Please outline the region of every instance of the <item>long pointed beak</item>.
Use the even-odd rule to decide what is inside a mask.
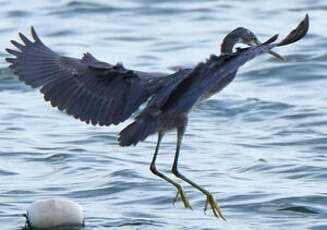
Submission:
[[[285,58],[281,56],[277,53],[271,50],[269,50],[268,53],[278,59],[282,61],[285,61]]]
[[[282,61],[286,61],[284,60],[286,59],[277,53],[271,50],[269,50],[268,53],[278,59]],[[254,40],[252,45],[253,45],[257,46],[263,44],[257,40]]]

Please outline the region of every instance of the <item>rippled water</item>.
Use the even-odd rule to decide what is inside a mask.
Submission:
[[[183,184],[194,210],[185,210],[179,200],[174,207],[171,202],[175,194],[174,188],[149,172],[148,168],[157,138],[151,137],[136,147],[122,148],[117,145],[117,134],[127,123],[107,128],[88,126],[52,108],[44,102],[39,92],[24,85],[12,74],[3,58],[0,59],[0,215],[1,229],[22,229],[24,220],[21,215],[33,201],[51,197],[61,197],[75,200],[85,208],[86,229],[288,229],[301,229],[322,230],[327,229],[327,66],[327,6],[326,1],[212,1],[208,0],[198,1],[181,0],[173,1],[100,1],[3,1],[1,3],[0,38],[0,57],[7,57],[3,49],[10,46],[9,40],[17,38],[17,32],[29,33],[29,25],[34,25],[45,43],[63,54],[77,57],[88,51],[100,59],[113,63],[122,61],[126,67],[146,71],[169,73],[181,66],[189,67],[218,51],[218,45],[225,34],[238,26],[245,26],[256,32],[263,40],[276,33],[285,36],[308,12],[311,18],[310,32],[302,41],[277,51],[287,58],[287,62],[280,62],[266,55],[258,57],[241,68],[235,81],[220,94],[201,104],[190,116],[190,121],[182,148],[180,170],[213,193],[227,219],[226,223],[213,217],[210,212],[203,214],[204,196],[187,185]],[[168,174],[173,157],[176,133],[170,133],[163,141],[158,166]]]

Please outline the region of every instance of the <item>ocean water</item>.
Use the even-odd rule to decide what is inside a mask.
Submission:
[[[16,1],[2,0],[0,10],[0,217],[1,230],[22,229],[24,225],[23,213],[32,202],[52,197],[72,199],[83,206],[86,225],[84,229],[166,229],[176,230],[197,229],[201,230],[218,229],[299,229],[322,230],[327,229],[327,10],[327,1],[261,1],[257,0],[243,1],[187,0],[167,1],[144,0],[108,1],[103,0],[89,1],[31,1]],[[120,125],[109,127],[97,127],[89,126],[53,108],[45,102],[38,90],[27,87],[14,76],[4,59],[7,55],[3,49],[11,47],[10,40],[18,38],[17,33],[22,32],[29,35],[29,27],[33,24],[44,43],[61,54],[79,58],[86,50],[99,59],[112,63],[123,62],[125,67],[144,71],[170,73],[181,67],[191,67],[211,54],[218,54],[221,39],[235,27],[243,26],[255,31],[262,41],[278,32],[282,38],[297,25],[307,12],[310,17],[310,31],[302,41],[276,50],[288,60],[281,62],[268,55],[260,56],[241,67],[235,80],[225,90],[199,105],[191,114],[181,152],[180,171],[210,191],[218,202],[226,218],[226,222],[215,218],[209,210],[204,215],[203,210],[205,196],[177,179],[183,185],[194,211],[186,210],[179,199],[175,205],[171,204],[176,192],[173,187],[150,172],[149,167],[156,141],[155,135],[134,147],[121,148],[117,143],[117,134],[132,118]],[[172,131],[163,140],[158,161],[158,168],[169,175],[174,153],[176,134]]]

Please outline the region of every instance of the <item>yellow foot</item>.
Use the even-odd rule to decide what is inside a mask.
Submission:
[[[180,196],[185,208],[188,208],[192,210],[192,208],[187,198],[185,193],[184,192],[180,186],[179,188],[178,186],[177,191],[175,198],[173,199],[173,203],[174,205],[177,200],[178,200],[178,196]]]
[[[218,219],[219,217],[225,221],[226,221],[226,220],[222,214],[220,209],[216,201],[210,193],[208,195],[207,193],[207,198],[205,202],[204,208],[204,212],[206,213],[208,205],[209,203],[210,205],[210,206],[214,215],[214,217],[215,215]]]

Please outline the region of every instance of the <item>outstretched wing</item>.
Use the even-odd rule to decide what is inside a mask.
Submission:
[[[21,32],[19,35],[24,44],[21,44],[15,41],[10,41],[19,50],[6,49],[7,52],[16,57],[5,59],[11,63],[10,67],[19,77],[19,79],[34,88],[40,87],[46,101],[50,101],[53,106],[87,123],[106,125],[117,124],[125,120],[160,87],[164,83],[166,78],[156,77],[143,72],[134,71],[125,69],[121,64],[113,65],[95,59],[91,54],[87,53],[80,59],[61,56],[56,53],[43,44],[32,26],[31,33],[34,41],[28,40]]]
[[[308,14],[306,14],[304,19],[299,23],[297,27],[288,34],[286,38],[285,38],[280,42],[279,42],[277,46],[282,46],[290,44],[295,42],[301,39],[307,34],[309,27],[309,18]]]
[[[175,117],[188,112],[198,101],[207,96],[206,94],[215,93],[219,92],[225,86],[230,83],[239,68],[246,63],[257,56],[268,52],[273,48],[291,44],[303,38],[307,33],[309,25],[309,18],[307,14],[304,19],[299,23],[297,27],[293,30],[280,42],[274,43],[277,39],[278,35],[273,36],[265,42],[257,46],[253,46],[245,49],[240,49],[235,53],[228,55],[216,56],[212,55],[206,62],[200,63],[177,85],[167,99],[164,104],[156,104],[152,103],[147,107],[154,105],[155,107],[165,111],[167,116]]]
[[[308,15],[282,42],[274,43],[279,36],[275,35],[260,45],[238,50],[234,54],[223,55],[218,57],[213,55],[205,62],[201,62],[185,75],[182,75],[171,88],[168,93],[161,88],[138,117],[136,117],[135,121],[122,130],[119,135],[119,144],[123,146],[136,145],[139,141],[143,141],[146,137],[156,132],[162,128],[167,128],[167,124],[182,117],[186,114],[200,101],[208,96],[207,94],[217,93],[232,81],[239,68],[249,61],[257,56],[268,52],[277,46],[284,46],[295,42],[304,37],[308,30]]]

